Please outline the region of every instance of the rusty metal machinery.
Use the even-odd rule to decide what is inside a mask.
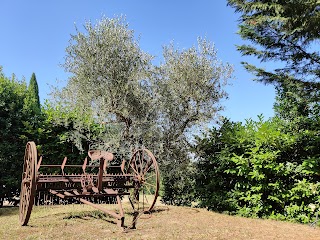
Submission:
[[[151,212],[154,207],[158,196],[160,181],[159,170],[157,162],[153,154],[147,149],[139,149],[134,151],[130,161],[123,160],[121,165],[113,166],[118,168],[118,174],[108,173],[109,164],[113,159],[113,153],[100,150],[92,150],[88,152],[91,162],[97,163],[92,165],[88,164],[88,158],[85,159],[82,165],[68,165],[66,156],[61,165],[46,165],[42,164],[42,157],[38,157],[36,146],[34,142],[28,142],[26,146],[25,153],[21,187],[20,199],[19,216],[20,223],[23,227],[28,223],[37,193],[42,192],[46,192],[63,200],[73,199],[98,209],[115,218],[119,227],[124,228],[125,213],[122,204],[123,196],[128,196],[130,204],[133,210],[133,219],[131,227],[135,228],[138,217],[142,214]],[[117,212],[106,209],[92,200],[108,198],[113,197],[117,203],[119,211]],[[49,168],[60,168],[60,174],[44,173],[40,170]],[[81,174],[70,174],[66,173],[65,169],[70,167],[80,169]],[[98,168],[98,173],[88,173],[90,168]]]

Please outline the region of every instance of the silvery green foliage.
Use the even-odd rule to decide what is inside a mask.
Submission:
[[[66,125],[70,124],[70,113],[73,112],[72,122],[74,131],[70,134],[69,138],[80,146],[81,139],[91,142],[92,146],[117,150],[127,150],[141,144],[161,155],[174,149],[185,149],[186,134],[190,129],[213,119],[215,115],[221,108],[218,101],[226,96],[223,86],[232,73],[232,67],[221,63],[217,58],[214,46],[205,39],[199,39],[198,46],[182,51],[176,50],[172,44],[164,48],[164,61],[159,67],[151,64],[152,57],[141,50],[132,30],[129,30],[124,18],[120,17],[115,19],[103,18],[94,25],[90,21],[85,24],[83,33],[77,29],[76,34],[71,36],[65,60],[64,67],[71,75],[65,88],[55,92],[55,107],[60,106],[67,114],[57,117],[57,121],[62,122]],[[91,134],[93,123],[99,126],[101,134]]]
[[[193,127],[206,123],[214,118],[217,112],[223,108],[219,103],[220,99],[226,97],[226,92],[222,89],[232,75],[233,69],[229,64],[224,65],[217,57],[217,53],[213,44],[204,39],[198,38],[198,46],[183,50],[176,50],[173,44],[164,47],[164,61],[158,69],[159,73],[156,76],[156,90],[158,99],[157,101],[162,110],[161,115],[161,127],[171,142],[181,137]]]
[[[112,19],[104,18],[93,26],[89,21],[84,25],[85,33],[80,32],[77,28],[77,34],[71,36],[70,43],[66,50],[66,56],[64,66],[66,70],[71,73],[67,86],[61,91],[56,93],[55,97],[58,103],[70,111],[77,112],[79,119],[75,123],[77,130],[74,134],[75,139],[79,137],[83,137],[83,122],[81,117],[88,114],[92,116],[95,122],[111,127],[110,129],[119,129],[118,133],[105,136],[102,142],[109,142],[109,145],[119,144],[115,148],[120,147],[119,142],[121,138],[127,139],[131,137],[130,132],[135,128],[139,128],[145,125],[151,125],[147,122],[152,114],[151,101],[151,97],[149,87],[145,81],[150,65],[151,56],[141,51],[134,37],[133,31],[129,30],[123,18]],[[106,134],[110,134],[109,130]]]
[[[190,163],[192,156],[189,149],[192,132],[195,128],[200,128],[216,117],[217,112],[223,108],[219,103],[222,98],[226,97],[226,93],[223,89],[223,87],[231,76],[233,70],[231,66],[223,64],[217,57],[213,44],[204,39],[198,38],[198,45],[188,49],[180,50],[176,49],[173,44],[164,47],[164,61],[157,69],[157,73],[155,76],[155,91],[158,105],[161,110],[158,121],[162,132],[162,151],[159,155],[161,162],[163,192],[162,199],[165,203],[177,205],[190,205],[194,199],[193,182],[192,177],[194,173],[194,169]]]

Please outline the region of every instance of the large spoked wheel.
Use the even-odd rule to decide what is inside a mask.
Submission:
[[[35,193],[36,189],[37,158],[37,151],[36,146],[34,142],[28,142],[26,146],[24,159],[24,163],[22,177],[21,190],[20,197],[19,216],[20,224],[23,226],[27,225],[29,220],[34,202]]]
[[[160,181],[160,177],[158,165],[156,160],[153,154],[149,150],[145,149],[140,149],[135,151],[129,163],[128,172],[134,175],[134,187],[131,191],[129,197],[130,202],[135,212],[144,213],[149,213],[153,209],[157,199],[159,192]]]

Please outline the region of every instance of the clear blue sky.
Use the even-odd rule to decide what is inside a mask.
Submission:
[[[236,50],[235,45],[244,43],[237,34],[237,21],[238,17],[230,7],[226,6],[226,0],[199,0],[195,1],[169,0],[156,1],[138,0],[112,0],[56,0],[52,1],[18,0],[1,0],[0,9],[0,64],[3,68],[5,74],[9,76],[13,73],[21,80],[24,76],[28,82],[34,71],[38,80],[41,102],[49,97],[50,85],[57,85],[56,80],[67,80],[67,75],[59,65],[64,62],[65,50],[71,34],[75,33],[75,26],[80,27],[88,20],[95,21],[104,15],[108,17],[118,16],[122,14],[126,16],[130,28],[134,30],[136,35],[140,37],[140,45],[143,50],[161,58],[162,46],[169,44],[172,40],[181,48],[188,48],[195,44],[198,36],[206,37],[213,42],[218,50],[218,55],[221,60],[233,64],[235,69],[235,80],[232,80],[232,86],[228,86],[229,99],[224,101],[225,111],[221,113],[235,121],[242,121],[247,118],[256,118],[258,114],[263,114],[267,118],[273,116],[273,111],[272,107],[275,95],[274,88],[252,81],[254,77],[244,70],[240,62],[246,60]]]

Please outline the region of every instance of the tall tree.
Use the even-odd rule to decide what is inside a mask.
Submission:
[[[35,113],[40,113],[41,108],[39,94],[39,90],[37,81],[35,73],[32,73],[32,75],[29,83],[28,90],[30,98],[30,101],[31,107]]]
[[[17,80],[13,75],[11,79],[7,77],[2,73],[2,69],[0,66],[0,200],[5,196],[9,196],[18,192],[20,187],[20,183],[23,160],[24,148],[26,139],[25,124],[29,119],[24,108],[24,103],[27,93],[27,87],[25,82]]]
[[[231,66],[218,60],[216,51],[213,44],[207,40],[199,38],[197,46],[182,50],[176,49],[173,44],[164,47],[164,61],[158,69],[158,73],[156,76],[155,88],[157,102],[155,103],[160,111],[159,116],[161,116],[158,121],[161,127],[162,135],[161,141],[163,149],[163,155],[162,169],[164,173],[164,192],[163,201],[171,204],[182,205],[189,205],[193,201],[192,180],[193,169],[190,160],[190,136],[195,127],[202,127],[204,123],[214,119],[216,115],[223,107],[219,104],[221,99],[227,95],[223,88],[226,81],[231,75],[233,70]]]
[[[319,47],[320,29],[319,25],[320,19],[320,2],[316,0],[228,0],[228,4],[236,10],[240,14],[239,25],[239,33],[241,37],[249,42],[237,47],[240,52],[245,56],[254,56],[262,62],[273,63],[267,70],[243,61],[244,67],[255,75],[258,81],[268,84],[275,84],[277,96],[274,107],[276,114],[290,123],[289,130],[310,129],[319,128],[320,93],[320,58]]]
[[[181,166],[188,166],[188,156],[187,133],[194,128],[213,119],[221,108],[219,101],[226,96],[223,87],[233,70],[230,65],[222,63],[218,58],[213,44],[204,39],[199,39],[198,45],[186,50],[179,50],[170,45],[164,48],[163,62],[159,67],[152,64],[152,56],[142,50],[123,17],[113,19],[103,18],[94,25],[90,21],[84,25],[85,34],[79,31],[71,37],[70,43],[66,50],[66,60],[64,64],[65,69],[71,74],[66,87],[55,92],[55,106],[60,106],[68,113],[74,113],[72,122],[74,130],[70,136],[74,142],[82,143],[76,139],[85,139],[94,146],[116,151],[125,151],[142,144],[155,151],[161,162],[161,166],[165,173],[176,170]],[[94,119],[95,123],[105,126],[99,137],[93,135],[90,127],[84,117]],[[70,124],[66,120],[70,114],[62,114],[55,120],[65,124]],[[173,178],[169,177],[168,188],[172,186]]]
[[[254,56],[263,62],[273,61],[278,63],[277,68],[270,71],[266,70],[243,61],[243,63],[246,69],[254,73],[261,82],[279,84],[288,81],[288,75],[291,82],[301,82],[305,86],[319,89],[320,65],[319,45],[318,44],[320,28],[319,24],[320,20],[320,4],[318,0],[293,0],[289,1],[285,0],[228,0],[228,4],[240,13],[239,34],[244,39],[254,44],[245,44],[238,46],[238,50],[245,56]]]
[[[67,54],[64,68],[72,74],[65,88],[56,92],[56,104],[63,106],[70,112],[77,112],[79,117],[79,131],[87,126],[80,126],[82,121],[81,117],[88,114],[94,116],[97,122],[106,123],[113,126],[122,132],[120,137],[128,141],[139,141],[143,140],[146,145],[153,145],[155,138],[159,139],[162,131],[170,128],[167,133],[173,134],[173,126],[176,133],[174,139],[178,139],[181,134],[192,127],[194,123],[211,120],[219,109],[219,100],[226,96],[223,90],[224,80],[229,78],[232,72],[232,67],[221,63],[217,58],[213,45],[205,40],[199,41],[199,46],[181,52],[170,46],[164,48],[164,63],[158,67],[151,64],[152,57],[140,49],[138,42],[134,37],[134,32],[128,28],[124,18],[118,18],[112,19],[104,18],[94,25],[90,22],[85,23],[85,33],[79,32],[71,37],[70,45],[66,49]]]

